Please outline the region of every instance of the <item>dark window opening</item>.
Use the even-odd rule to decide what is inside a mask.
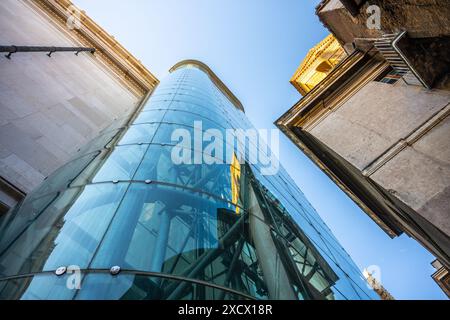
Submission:
[[[7,181],[0,177],[0,219],[10,208],[14,206],[24,198],[25,194]]]
[[[398,80],[402,78],[402,77],[397,71],[390,67],[378,77],[375,80],[375,81],[389,84],[393,84],[397,82]]]

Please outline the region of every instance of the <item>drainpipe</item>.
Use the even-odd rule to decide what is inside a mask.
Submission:
[[[407,32],[403,31],[393,40],[392,45],[394,49],[404,61],[405,63],[411,71],[417,78],[422,84],[422,85],[428,89],[432,89],[431,88],[416,71],[412,66],[409,60],[404,54],[397,46],[399,41],[405,36]]]

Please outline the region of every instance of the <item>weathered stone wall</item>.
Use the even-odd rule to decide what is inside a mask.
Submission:
[[[341,5],[338,5],[337,0],[331,1],[317,13],[320,19],[331,32],[344,44],[353,42],[355,38],[365,38],[378,37],[384,33],[395,33],[400,31],[407,30],[409,35],[414,38],[439,37],[446,35],[450,35],[450,1],[432,0],[372,0],[367,2],[360,10],[360,14],[354,17]],[[369,5],[376,5],[380,7],[381,11],[381,30],[367,28],[366,24],[370,14],[366,11]]]
[[[449,115],[450,92],[441,90],[428,91],[418,86],[409,86],[400,81],[393,85],[373,81],[369,83],[341,106],[334,111],[309,131],[316,137],[372,179],[447,233],[450,234],[450,122]]]
[[[99,131],[109,125],[114,118],[124,116],[133,111],[140,98],[133,95],[109,73],[106,67],[96,61],[95,57],[88,53],[81,54],[77,57],[72,53],[54,53],[50,59],[45,53],[17,53],[9,60],[0,55],[0,175],[23,191],[28,192],[38,185],[42,180],[75,153],[78,148],[97,135]],[[0,5],[0,45],[79,46],[64,31],[57,28],[46,18],[37,13],[27,5],[27,1],[9,0],[1,0]]]
[[[386,188],[393,191],[395,195],[428,220],[446,233],[450,235],[450,145],[449,141],[450,133],[450,118],[448,115],[444,120],[419,140],[405,149],[388,162],[370,177],[382,185]]]
[[[450,36],[440,36],[442,37],[419,38],[403,38],[399,43],[400,48],[410,62],[425,81],[435,88],[450,90]]]
[[[450,1],[444,0],[371,0],[364,7],[362,11],[363,13],[361,19],[364,21],[365,8],[369,5],[378,5],[381,9],[381,28],[387,32],[394,32],[402,30],[407,30],[411,37],[415,37],[419,38],[426,37],[436,37],[450,34]]]

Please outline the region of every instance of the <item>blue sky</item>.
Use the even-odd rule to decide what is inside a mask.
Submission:
[[[160,79],[164,77],[171,66],[183,59],[198,59],[210,66],[213,70],[242,102],[249,118],[257,128],[274,128],[273,122],[299,99],[300,95],[288,81],[309,49],[326,36],[328,32],[319,21],[314,9],[319,0],[127,0],[74,0],[75,4],[111,34]],[[430,277],[434,270],[431,266],[433,256],[413,240],[404,235],[395,239],[391,239],[283,135],[280,135],[280,161],[294,179],[327,224],[361,269],[370,265],[380,265],[382,284],[398,299],[447,299],[443,293]]]

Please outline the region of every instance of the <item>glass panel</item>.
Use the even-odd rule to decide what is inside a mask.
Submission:
[[[128,145],[126,146],[120,146],[111,151],[104,163],[102,163],[100,168],[92,180],[94,182],[111,181],[128,180],[132,179],[137,167],[141,161],[145,152],[149,145]]]
[[[236,208],[230,204],[202,195],[178,188],[143,184],[132,184],[126,195],[94,261],[93,266],[97,268],[114,265],[127,266],[134,269],[161,272],[165,261],[173,257],[176,253],[178,248],[183,247],[182,251],[199,256],[204,250],[217,248],[220,235],[230,228],[225,225],[218,229],[218,216],[225,216],[237,219]],[[178,225],[178,229],[171,232],[170,225]],[[195,227],[194,234],[188,232]]]
[[[63,191],[65,188],[69,187],[69,184],[81,174],[83,174],[86,168],[94,163],[100,152],[96,152],[81,157],[77,159],[71,161],[66,164],[58,169],[53,173],[32,193],[33,197],[47,194],[51,192]]]
[[[67,285],[70,275],[67,274],[59,277],[53,274],[41,274],[33,277],[26,277],[14,279],[6,281],[0,281],[0,300],[72,300],[77,290],[69,289]]]
[[[166,112],[166,110],[148,110],[150,111],[145,111],[140,113],[133,122],[135,124],[144,123],[148,123],[161,122],[161,121],[163,117]]]
[[[195,130],[192,128],[187,126],[183,126],[170,124],[165,124],[161,124],[156,133],[154,138],[153,143],[167,144],[171,144],[175,145],[180,141],[186,141],[189,145],[193,146],[194,142],[194,134]],[[197,134],[201,136],[201,132],[197,130]]]
[[[155,132],[158,127],[158,124],[140,124],[138,125],[133,125],[129,127],[123,137],[121,138],[119,143],[120,145],[127,144],[150,143],[152,140]]]
[[[328,299],[368,299],[370,295],[366,295],[362,292],[358,293],[359,287],[349,278],[347,273],[343,272],[342,268],[348,271],[353,269],[343,260],[337,259],[313,224],[301,214],[291,215],[297,211],[292,210],[290,215],[278,200],[279,197],[274,197],[271,193],[261,185],[259,185],[266,199],[267,203],[271,209],[270,212],[271,223],[279,238],[285,239],[289,250],[291,260],[297,268],[297,272],[301,275],[308,284],[308,291],[311,298],[324,297]],[[352,279],[360,279],[355,273]],[[374,293],[370,298],[375,299],[377,298]]]
[[[122,268],[181,275],[190,278],[203,280],[233,288],[242,292],[260,297],[267,297],[267,291],[253,246],[250,238],[242,236],[249,233],[245,231],[245,216],[243,210],[237,211],[235,206],[206,196],[171,187],[137,184],[131,186],[119,210],[94,259],[92,268],[108,268],[113,265],[118,265]],[[230,266],[235,268],[230,273]]]
[[[234,200],[236,204],[240,204],[239,200],[233,195],[238,194],[241,188],[240,173],[240,165],[237,161],[232,165],[227,164],[173,164],[172,154],[175,148],[170,146],[151,145],[147,151],[145,156],[136,173],[135,180],[152,180],[165,182],[193,188],[199,190],[210,193],[230,201]],[[177,156],[181,153],[185,154],[189,160],[193,163],[196,158],[201,160],[203,155],[199,152],[193,152],[189,149],[181,149],[176,152]],[[212,159],[220,163],[222,160],[216,159]]]
[[[215,300],[219,299],[228,300],[248,300],[247,297],[228,291],[202,284],[179,280],[122,273],[115,276],[103,273],[80,274],[81,284],[79,289],[75,289],[74,274],[66,274],[59,277],[53,274],[40,274],[33,277],[27,277],[4,281],[0,281],[0,300],[69,300],[73,299],[80,300],[165,300],[169,299],[186,300]],[[177,295],[173,296],[179,288],[182,288]],[[159,283],[164,283],[161,288]]]
[[[128,184],[108,184],[90,185],[84,188],[72,188],[61,194],[48,208],[44,210],[14,242],[0,258],[0,265],[1,275],[6,276],[18,274],[23,274],[45,270],[54,270],[61,266],[77,265],[82,268],[87,267],[115,212]]]
[[[57,197],[58,193],[53,193],[38,198],[28,197],[13,210],[10,210],[2,223],[2,228],[0,231],[0,254],[7,249],[11,242],[16,240],[31,223],[38,218],[43,210],[52,203],[53,200]],[[0,275],[2,271],[1,263],[0,266]]]
[[[87,144],[81,148],[80,149],[75,155],[75,157],[79,157],[82,155],[97,151],[109,146],[116,136],[122,129],[113,129],[115,130],[106,131],[102,134],[92,140]]]
[[[168,110],[164,118],[164,122],[168,122],[173,123],[190,126],[190,127],[194,127],[194,125],[199,126],[199,123],[195,124],[195,122],[200,122],[202,130],[217,129],[223,131],[223,127],[220,125],[202,116],[188,112],[171,110]]]
[[[161,144],[177,145],[182,147],[199,151],[218,159],[227,159],[226,163],[230,163],[233,152],[236,152],[237,148],[237,144],[233,145],[234,140],[229,144],[226,143],[231,139],[227,139],[227,135],[220,131],[210,132],[206,133],[188,126],[169,124],[162,123],[158,129],[152,142],[154,143]],[[211,163],[206,161],[204,163]]]
[[[76,298],[77,299],[114,300],[174,300],[212,300],[216,299],[233,300],[249,300],[244,296],[238,295],[227,291],[195,283],[169,279],[165,279],[141,275],[121,274],[115,277],[105,274],[88,274],[84,282],[83,286]]]
[[[124,115],[120,117],[119,117],[113,121],[110,125],[100,131],[100,135],[106,134],[113,131],[117,130],[127,125],[132,116],[133,111],[129,114]]]
[[[171,105],[172,101],[170,100],[161,100],[161,98],[160,97],[159,101],[153,101],[155,100],[149,101],[147,102],[143,108],[143,111],[146,111],[158,109],[166,109]]]

